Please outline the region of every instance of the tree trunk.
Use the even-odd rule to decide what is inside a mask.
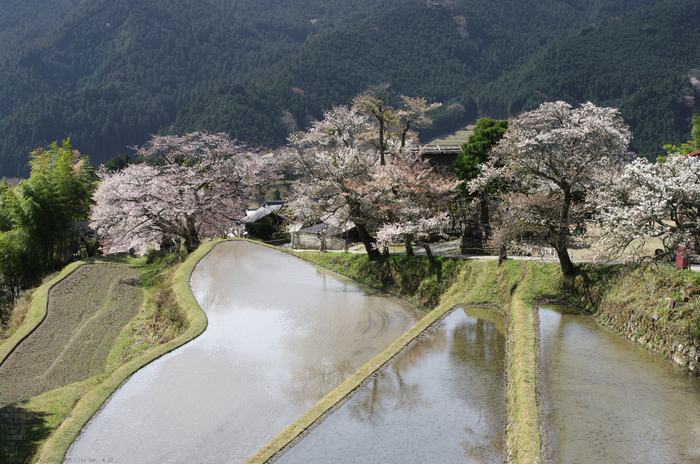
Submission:
[[[379,123],[379,140],[380,160],[380,164],[385,166],[385,155],[384,132],[384,122],[383,118],[379,117],[378,119]]]
[[[368,257],[370,261],[375,261],[380,258],[381,254],[374,246],[376,244],[376,240],[369,234],[364,224],[359,223],[355,222],[358,234],[365,247]]]
[[[501,243],[498,248],[498,267],[500,267],[503,262],[503,261],[507,260],[507,247],[505,243]]]
[[[556,250],[562,271],[565,278],[571,278],[576,276],[577,272],[576,266],[572,262],[567,249],[565,242],[563,246],[554,246],[555,250]]]
[[[555,243],[553,245],[557,253],[562,271],[565,278],[571,278],[575,276],[577,272],[576,268],[572,262],[568,253],[569,220],[569,216],[572,199],[571,188],[567,185],[561,185],[564,196],[558,228],[556,231]]]
[[[409,235],[405,237],[405,241],[406,255],[408,257],[413,257],[414,255],[414,251],[412,245],[412,236]]]
[[[430,270],[434,269],[439,266],[439,262],[437,261],[433,255],[429,245],[426,243],[418,240],[417,244],[423,248],[426,252],[426,256],[427,256],[430,263]]]
[[[482,198],[480,201],[480,224],[482,227],[487,226],[489,225],[490,221],[488,202],[486,199]]]
[[[190,253],[197,249],[200,243],[198,235],[195,224],[195,221],[193,217],[188,217],[186,221],[186,233],[184,239],[185,246],[188,253]]]

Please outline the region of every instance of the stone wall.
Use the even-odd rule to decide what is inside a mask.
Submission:
[[[326,237],[321,234],[321,235],[298,232],[293,232],[291,238],[291,249],[320,250],[334,251],[347,250],[346,241],[335,237]]]
[[[654,311],[636,310],[623,302],[605,301],[595,316],[604,326],[633,341],[663,357],[700,376],[700,351],[698,347],[698,337],[693,334],[693,327],[688,327],[688,321],[694,321],[695,317],[690,310],[693,305],[689,305],[685,302],[667,299],[668,311]]]

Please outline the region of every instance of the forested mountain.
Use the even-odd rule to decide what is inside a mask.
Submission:
[[[68,14],[84,0],[1,0],[0,5],[0,47],[2,55],[10,55],[26,44],[41,38],[56,27]]]
[[[575,34],[556,41],[515,71],[489,84],[479,97],[479,108],[482,112],[499,116],[513,116],[525,110],[531,110],[544,100],[565,100],[573,104],[586,101],[620,108],[635,137],[631,148],[655,158],[664,143],[688,140],[691,126],[691,115],[700,113],[700,10],[700,3],[696,0],[672,0],[646,9],[634,12],[596,26],[589,26]]]
[[[368,0],[186,0],[33,0],[20,3],[15,0],[0,0],[2,10],[1,85],[0,175],[26,175],[29,151],[70,136],[72,145],[98,164],[148,139],[148,134],[197,130],[224,131],[251,144],[272,147],[284,143],[287,132],[302,127],[332,105],[349,103],[353,96],[373,84],[390,83],[396,92],[447,103],[436,117],[435,133],[477,117],[477,99],[483,115],[505,112],[515,97],[503,96],[491,86],[480,96],[486,85],[512,71],[502,85],[507,95],[516,94],[510,84],[530,65],[527,61],[544,47],[563,46],[555,40],[574,34],[568,41],[626,20],[625,12],[654,5],[660,0],[444,0],[440,1],[390,0],[383,2]],[[10,20],[4,12],[15,5]],[[683,140],[661,139],[658,144]]]
[[[204,0],[160,0],[154,1],[126,0],[90,0],[74,10],[67,20],[42,40],[9,57],[3,57],[2,116],[2,146],[0,171],[4,174],[15,175],[26,170],[27,153],[37,147],[70,136],[78,149],[87,154],[98,164],[130,145],[140,143],[173,121],[179,108],[223,79],[241,79],[248,71],[264,69],[299,46],[294,39],[275,32],[258,32],[237,22]]]

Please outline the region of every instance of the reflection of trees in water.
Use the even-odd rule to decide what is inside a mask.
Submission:
[[[434,326],[427,331],[421,339],[407,350],[398,358],[393,361],[390,367],[379,372],[368,387],[358,394],[348,406],[351,416],[359,421],[374,424],[382,421],[381,412],[385,410],[398,410],[408,413],[412,412],[421,407],[428,407],[430,403],[422,399],[422,389],[419,382],[408,383],[404,378],[405,373],[420,361],[433,354],[445,352],[448,342],[448,336],[445,330],[440,326]]]
[[[502,384],[504,376],[505,344],[505,338],[495,327],[492,323],[476,318],[476,322],[464,321],[458,324],[454,329],[450,354],[453,360],[459,363],[475,369],[481,374],[486,374],[492,383]]]
[[[468,381],[481,391],[463,392],[462,396],[479,411],[478,423],[485,422],[485,426],[476,430],[470,427],[465,426],[465,439],[459,443],[473,462],[483,463],[501,461],[503,453],[503,436],[505,432],[505,387],[504,382],[505,338],[492,323],[476,318],[476,322],[464,321],[457,325],[453,333],[450,355],[456,365],[464,368],[464,374],[474,377]]]
[[[481,435],[468,426],[464,427],[466,438],[460,442],[460,446],[464,449],[465,453],[473,463],[491,463],[503,461],[502,436],[487,436]]]
[[[306,366],[302,369],[295,369],[291,384],[291,397],[293,401],[299,404],[304,404],[309,401],[313,402],[317,402],[357,371],[357,366],[354,365],[351,360],[344,360],[333,362],[324,362],[311,366]]]
[[[409,383],[404,380],[401,371],[391,368],[386,371],[380,372],[371,382],[368,388],[359,393],[348,406],[350,416],[359,421],[374,424],[382,422],[382,411],[401,411],[409,413],[420,407],[426,407],[430,404],[422,399],[422,390],[419,382]]]

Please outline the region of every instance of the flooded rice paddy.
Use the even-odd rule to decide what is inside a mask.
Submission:
[[[278,459],[277,464],[306,463],[454,463],[502,463],[504,459],[505,409],[504,363],[505,351],[504,320],[498,311],[477,308],[457,309],[427,330],[418,341],[392,361],[343,405],[295,446]]]
[[[412,327],[422,314],[411,306],[381,294],[375,294],[335,275],[313,267],[285,253],[246,242],[223,242],[201,261],[193,273],[191,284],[195,296],[208,317],[209,325],[200,337],[150,364],[138,372],[119,389],[86,428],[69,452],[68,459],[107,459],[114,463],[144,463],[243,462],[329,392]]]
[[[545,308],[540,308],[540,326],[545,378],[544,382],[551,457],[551,463],[700,463],[700,380],[638,346],[600,327],[593,318]]]

